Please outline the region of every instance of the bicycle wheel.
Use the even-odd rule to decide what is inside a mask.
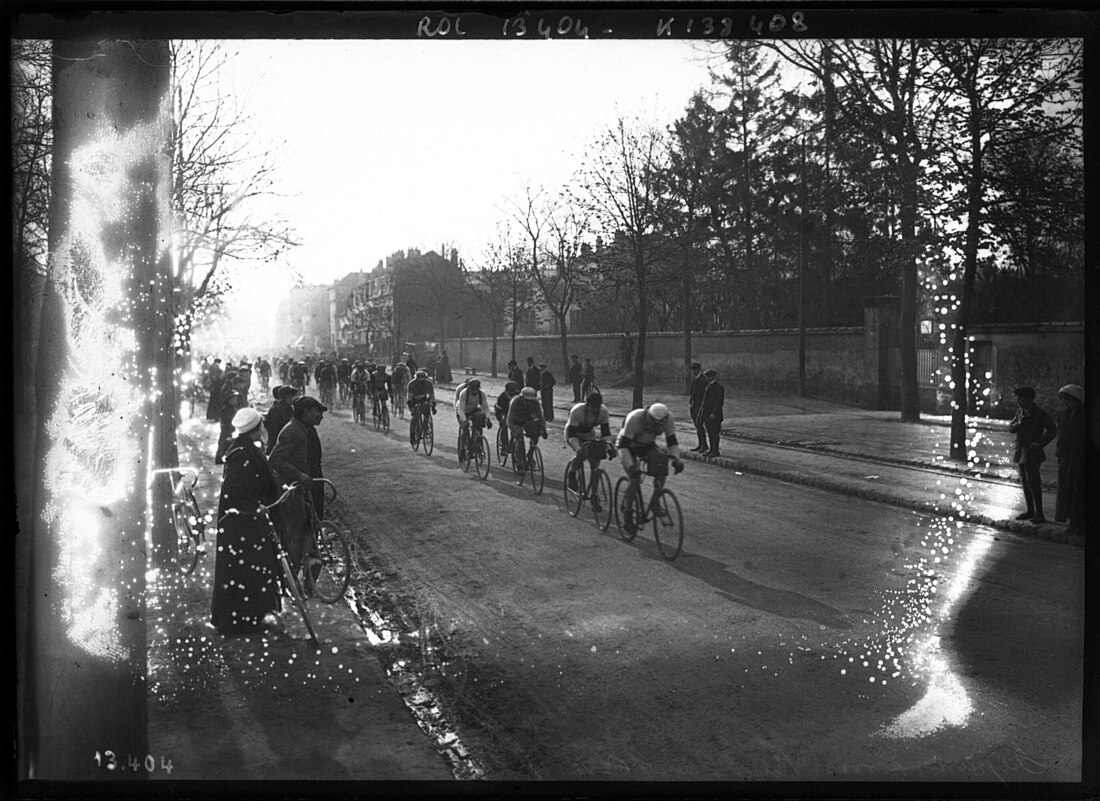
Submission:
[[[478,437],[474,455],[475,467],[475,471],[480,479],[486,480],[490,471],[490,452],[487,440],[483,435]]]
[[[611,485],[609,476],[603,469],[596,467],[593,472],[594,476],[590,485],[590,500],[596,524],[601,532],[605,532],[610,524],[612,513]]]
[[[317,552],[321,560],[321,570],[315,581],[311,576],[306,580],[311,582],[313,591],[321,601],[331,604],[341,599],[346,591],[350,581],[352,561],[350,547],[345,534],[333,522],[325,520],[320,522],[316,537]]]
[[[574,469],[571,460],[566,466],[563,478],[563,492],[567,510],[571,517],[577,517],[584,503],[584,493],[586,485],[583,462],[578,469]]]
[[[280,545],[279,558],[287,588],[304,622],[314,647],[319,647],[319,642],[307,613],[300,585],[290,565],[285,552]]]
[[[172,509],[173,521],[177,536],[177,551],[176,560],[179,571],[185,575],[191,574],[196,567],[198,556],[198,535],[196,529],[199,524],[200,515],[197,508],[190,500],[184,500],[176,503]]]
[[[635,493],[635,499],[631,509],[627,509],[625,503],[626,491],[630,484],[630,479],[624,476],[619,478],[615,486],[613,501],[616,523],[621,538],[625,541],[630,542],[635,538],[638,528],[637,521],[641,519],[641,503],[637,493]]]
[[[434,423],[429,415],[423,422],[423,432],[422,434],[424,451],[426,455],[431,455],[434,447]]]
[[[378,406],[377,398],[372,404],[372,417],[375,429],[379,430],[381,423],[381,417]]]
[[[542,455],[537,445],[532,451],[529,468],[531,475],[532,488],[536,494],[541,494],[544,487],[544,473]]]
[[[653,526],[655,539],[660,553],[667,560],[672,561],[681,553],[683,540],[683,526],[681,509],[678,500],[672,491],[664,488],[658,490],[652,502],[654,513]]]
[[[388,435],[390,431],[390,416],[387,404],[383,402],[382,409],[382,420],[383,432]]]
[[[415,413],[411,421],[409,434],[410,444],[415,453],[419,448],[421,437],[420,429],[421,429],[419,417]]]
[[[498,463],[501,467],[506,466],[510,449],[507,440],[507,430],[503,421],[498,428],[496,439],[496,448]]]

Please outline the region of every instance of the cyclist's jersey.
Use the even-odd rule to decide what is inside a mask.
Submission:
[[[408,383],[409,377],[408,368],[401,362],[394,366],[391,376],[391,384],[396,387],[402,386]]]
[[[389,382],[389,375],[380,369],[379,369],[371,374],[371,387],[377,392],[387,389]]]
[[[589,410],[587,404],[582,402],[574,405],[570,412],[565,429],[565,440],[575,437],[583,441],[596,441],[600,439],[610,440],[611,435],[608,408],[603,404],[594,415]]]
[[[464,381],[457,386],[455,390],[454,405],[456,415],[458,414],[459,402],[460,396],[467,386],[468,380]]]
[[[540,402],[536,399],[528,399],[518,394],[509,405],[508,417],[507,421],[510,426],[522,427],[529,422],[534,421],[539,422],[545,431],[545,421]]]
[[[369,377],[364,369],[355,369],[350,376],[350,380],[353,392],[357,395],[365,395],[367,392],[367,388]]]
[[[337,373],[338,379],[342,382],[349,381],[352,370],[351,366],[342,362],[337,369]]]
[[[510,404],[513,398],[519,395],[509,395],[506,390],[498,396],[494,406],[494,411],[498,419],[501,420],[507,415]]]
[[[489,412],[488,400],[485,394],[481,389],[477,390],[476,396],[471,397],[468,386],[460,391],[456,407],[456,412],[460,421],[466,421],[468,417],[480,411],[482,414],[487,416]]]
[[[335,367],[330,364],[327,365],[319,371],[318,384],[335,385],[337,378],[337,373]]]
[[[408,399],[410,403],[421,402],[426,399],[435,402],[434,384],[428,378],[417,378],[410,382],[408,388]]]
[[[671,414],[663,421],[655,424],[650,421],[645,408],[632,410],[627,416],[616,440],[616,447],[632,449],[652,445],[660,434],[664,433],[667,445],[671,448],[678,445],[675,429],[675,424]]]

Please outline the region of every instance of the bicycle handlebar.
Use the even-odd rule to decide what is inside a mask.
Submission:
[[[161,474],[168,474],[179,473],[181,476],[181,480],[189,476],[191,477],[189,488],[195,488],[199,477],[198,472],[195,468],[176,466],[178,467],[160,468],[149,471],[150,476]]]

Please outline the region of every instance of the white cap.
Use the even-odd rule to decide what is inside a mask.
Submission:
[[[649,415],[656,420],[661,421],[665,420],[669,415],[669,409],[664,403],[654,403],[647,410]]]
[[[1070,384],[1061,388],[1058,392],[1059,395],[1067,395],[1076,399],[1083,404],[1085,394],[1083,388],[1078,385]]]
[[[251,407],[245,407],[238,410],[235,414],[232,420],[235,435],[239,436],[254,430],[263,420],[262,416],[258,411]]]

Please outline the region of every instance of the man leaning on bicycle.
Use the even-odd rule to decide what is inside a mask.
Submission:
[[[645,462],[645,472],[653,476],[657,487],[662,486],[668,470],[667,463],[671,459],[676,475],[683,471],[685,465],[679,458],[679,450],[674,421],[666,405],[662,403],[655,403],[646,408],[636,409],[628,414],[618,435],[616,444],[622,465],[632,480],[625,501],[627,508],[632,503],[642,471],[640,463]],[[656,440],[663,432],[667,451],[656,444]]]
[[[526,387],[510,402],[507,420],[507,424],[512,441],[519,446],[516,451],[517,457],[526,453],[523,436],[525,432],[529,440],[533,440],[539,436],[546,440],[547,436],[546,422],[535,389],[531,387]]]
[[[585,458],[597,462],[614,454],[614,448],[612,444],[608,409],[603,403],[602,394],[593,392],[589,394],[583,402],[575,404],[571,409],[565,428],[566,442],[575,454],[570,463],[569,482],[576,482],[576,472]],[[574,485],[569,489],[577,489]]]

